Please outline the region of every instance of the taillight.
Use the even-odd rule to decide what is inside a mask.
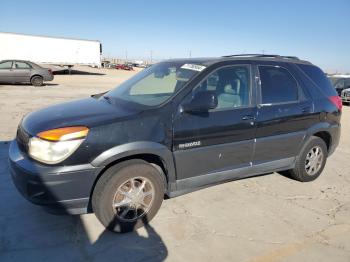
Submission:
[[[338,96],[332,96],[328,97],[331,102],[337,107],[339,111],[342,111],[342,99]]]
[[[49,74],[51,74],[52,76],[53,73],[51,69],[48,69]]]

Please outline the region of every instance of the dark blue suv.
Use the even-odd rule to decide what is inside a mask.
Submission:
[[[333,153],[339,142],[342,102],[321,69],[310,63],[294,57],[271,55],[234,55],[216,58],[181,59],[164,61],[147,68],[111,91],[83,99],[53,106],[28,114],[19,125],[16,139],[11,144],[9,152],[10,169],[14,183],[25,198],[52,211],[63,211],[73,214],[95,212],[101,223],[114,232],[127,232],[144,225],[156,214],[164,198],[176,196],[214,184],[276,171],[286,171],[293,178],[303,182],[311,181],[317,178],[323,170],[328,156]]]

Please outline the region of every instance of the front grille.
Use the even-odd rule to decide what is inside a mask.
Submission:
[[[23,125],[19,125],[18,129],[17,130],[17,134],[16,139],[19,147],[21,151],[26,152],[27,154],[28,150],[28,145],[30,136],[26,133],[22,126]]]

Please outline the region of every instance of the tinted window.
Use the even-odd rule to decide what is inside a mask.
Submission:
[[[317,85],[323,92],[326,96],[336,96],[337,94],[330,81],[326,76],[322,70],[315,66],[311,65],[298,64],[297,66]]]
[[[345,85],[346,87],[350,87],[350,78],[349,78],[345,80]]]
[[[31,68],[27,63],[23,62],[15,62],[15,68],[18,69],[29,69]]]
[[[298,100],[298,86],[295,80],[291,74],[285,69],[280,67],[272,66],[259,66],[260,79],[261,83],[261,90],[262,102],[263,104],[268,103],[281,103],[290,102]]]
[[[214,91],[218,98],[218,107],[214,110],[221,109],[231,109],[250,105],[250,72],[249,67],[245,66],[232,66],[230,67],[225,67],[217,70],[209,74],[205,80],[201,82],[202,83],[193,90],[192,97],[196,92],[203,91]]]
[[[12,67],[12,61],[8,61],[0,63],[0,69],[11,69]]]

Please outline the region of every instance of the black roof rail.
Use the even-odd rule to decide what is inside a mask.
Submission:
[[[265,54],[255,54],[249,53],[251,54],[247,53],[249,54],[242,54],[226,55],[221,57],[259,57]],[[269,56],[271,56],[270,54]]]
[[[297,60],[301,60],[297,57],[295,56],[281,56],[284,58]]]
[[[224,57],[258,57],[265,58],[263,57],[270,58],[277,58],[299,60],[299,58],[295,56],[284,56],[272,54],[234,54],[236,55],[231,55],[221,56]]]

